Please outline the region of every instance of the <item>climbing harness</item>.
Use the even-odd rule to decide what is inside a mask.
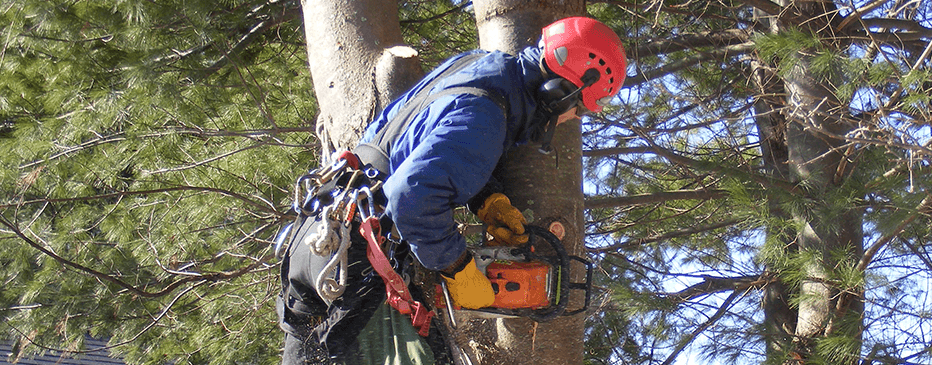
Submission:
[[[338,157],[332,165],[326,169],[313,171],[296,180],[293,209],[298,216],[294,222],[283,229],[276,241],[276,255],[285,250],[285,242],[307,245],[314,255],[330,258],[315,275],[313,282],[313,288],[326,305],[330,305],[343,294],[347,286],[348,250],[352,243],[350,231],[354,223],[358,224],[360,234],[366,241],[366,255],[373,270],[385,283],[388,304],[401,313],[411,317],[412,324],[421,336],[428,336],[433,312],[424,304],[413,299],[404,278],[397,271],[392,259],[394,249],[392,245],[386,245],[386,237],[382,235],[378,205],[380,191],[385,175],[370,165],[362,166],[357,156],[347,150]],[[297,234],[297,227],[313,223],[317,226],[305,228],[304,237],[292,237]],[[317,221],[307,221],[315,216]]]
[[[425,86],[408,100],[398,112],[386,125],[382,127],[369,143],[362,143],[352,151],[363,161],[382,171],[390,172],[389,157],[393,145],[401,134],[407,129],[409,124],[414,120],[416,115],[434,101],[445,96],[469,94],[476,96],[489,98],[498,105],[504,115],[508,115],[508,104],[503,96],[497,93],[476,87],[462,86],[445,89],[434,92],[433,88],[447,75],[451,75],[465,68],[485,55],[480,53],[466,55],[457,60],[439,76]]]

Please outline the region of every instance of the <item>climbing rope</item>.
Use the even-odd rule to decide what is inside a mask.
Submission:
[[[323,219],[321,223],[316,227],[316,231],[304,237],[304,244],[308,245],[312,253],[319,256],[327,256],[340,247],[341,239],[339,232],[341,223],[331,218],[334,206],[325,206],[321,215]]]
[[[325,215],[326,224],[323,224],[318,227],[327,227],[327,236],[338,238],[332,241],[339,241],[336,251],[321,271],[315,281],[315,288],[321,298],[328,306],[343,293],[346,287],[348,264],[348,249],[351,243],[350,236],[349,225],[340,224],[334,220]]]

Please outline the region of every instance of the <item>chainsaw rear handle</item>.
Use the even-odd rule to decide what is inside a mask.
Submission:
[[[557,255],[555,264],[560,268],[558,276],[560,294],[557,298],[557,303],[552,308],[532,311],[528,317],[538,322],[545,322],[561,316],[569,316],[581,313],[587,310],[591,302],[591,286],[594,266],[592,262],[577,256],[569,256],[562,241],[547,229],[540,227],[529,225],[525,227],[529,233],[548,242]],[[570,282],[570,261],[577,261],[586,266],[586,277],[584,282]],[[567,310],[569,295],[570,290],[584,290],[585,298],[583,306],[571,311]]]

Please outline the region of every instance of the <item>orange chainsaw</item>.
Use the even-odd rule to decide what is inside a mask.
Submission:
[[[505,246],[484,246],[470,249],[476,261],[477,266],[489,279],[495,292],[495,300],[491,307],[469,310],[488,314],[493,317],[526,317],[538,322],[545,322],[563,315],[567,316],[581,313],[588,308],[591,298],[591,285],[593,266],[591,262],[577,256],[568,255],[561,241],[554,234],[543,228],[529,225],[525,228],[530,237],[527,243],[517,247]],[[586,266],[586,280],[579,283],[570,281],[570,264],[574,260]],[[570,290],[582,290],[585,294],[585,301],[583,307],[567,311]],[[453,308],[445,303],[452,303],[445,283],[442,279],[440,290],[443,295],[438,297],[437,307],[446,307],[450,318],[453,319]]]

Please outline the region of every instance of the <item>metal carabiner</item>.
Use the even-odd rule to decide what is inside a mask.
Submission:
[[[356,202],[358,209],[360,213],[360,217],[364,220],[374,215],[376,211],[375,206],[374,199],[374,195],[370,187],[365,186],[358,189],[358,194],[356,198]],[[367,204],[363,204],[362,199],[368,199]],[[368,211],[364,210],[364,206],[368,208]]]
[[[342,218],[343,223],[347,228],[351,225],[358,206],[358,197],[360,193],[360,189],[354,189],[352,194],[347,201],[346,205],[345,213]]]
[[[320,186],[319,182],[320,176],[316,171],[316,170],[300,177],[296,180],[295,187],[294,198],[292,203],[292,207],[296,214],[301,214],[310,215],[312,214],[304,209],[304,208],[316,193],[317,188]],[[302,192],[306,192],[302,200]],[[302,182],[304,186],[302,190]],[[315,183],[314,186],[310,184]]]
[[[276,258],[283,258],[283,250],[285,241],[289,238],[294,224],[293,222],[286,225],[278,234],[275,241],[274,254]]]

